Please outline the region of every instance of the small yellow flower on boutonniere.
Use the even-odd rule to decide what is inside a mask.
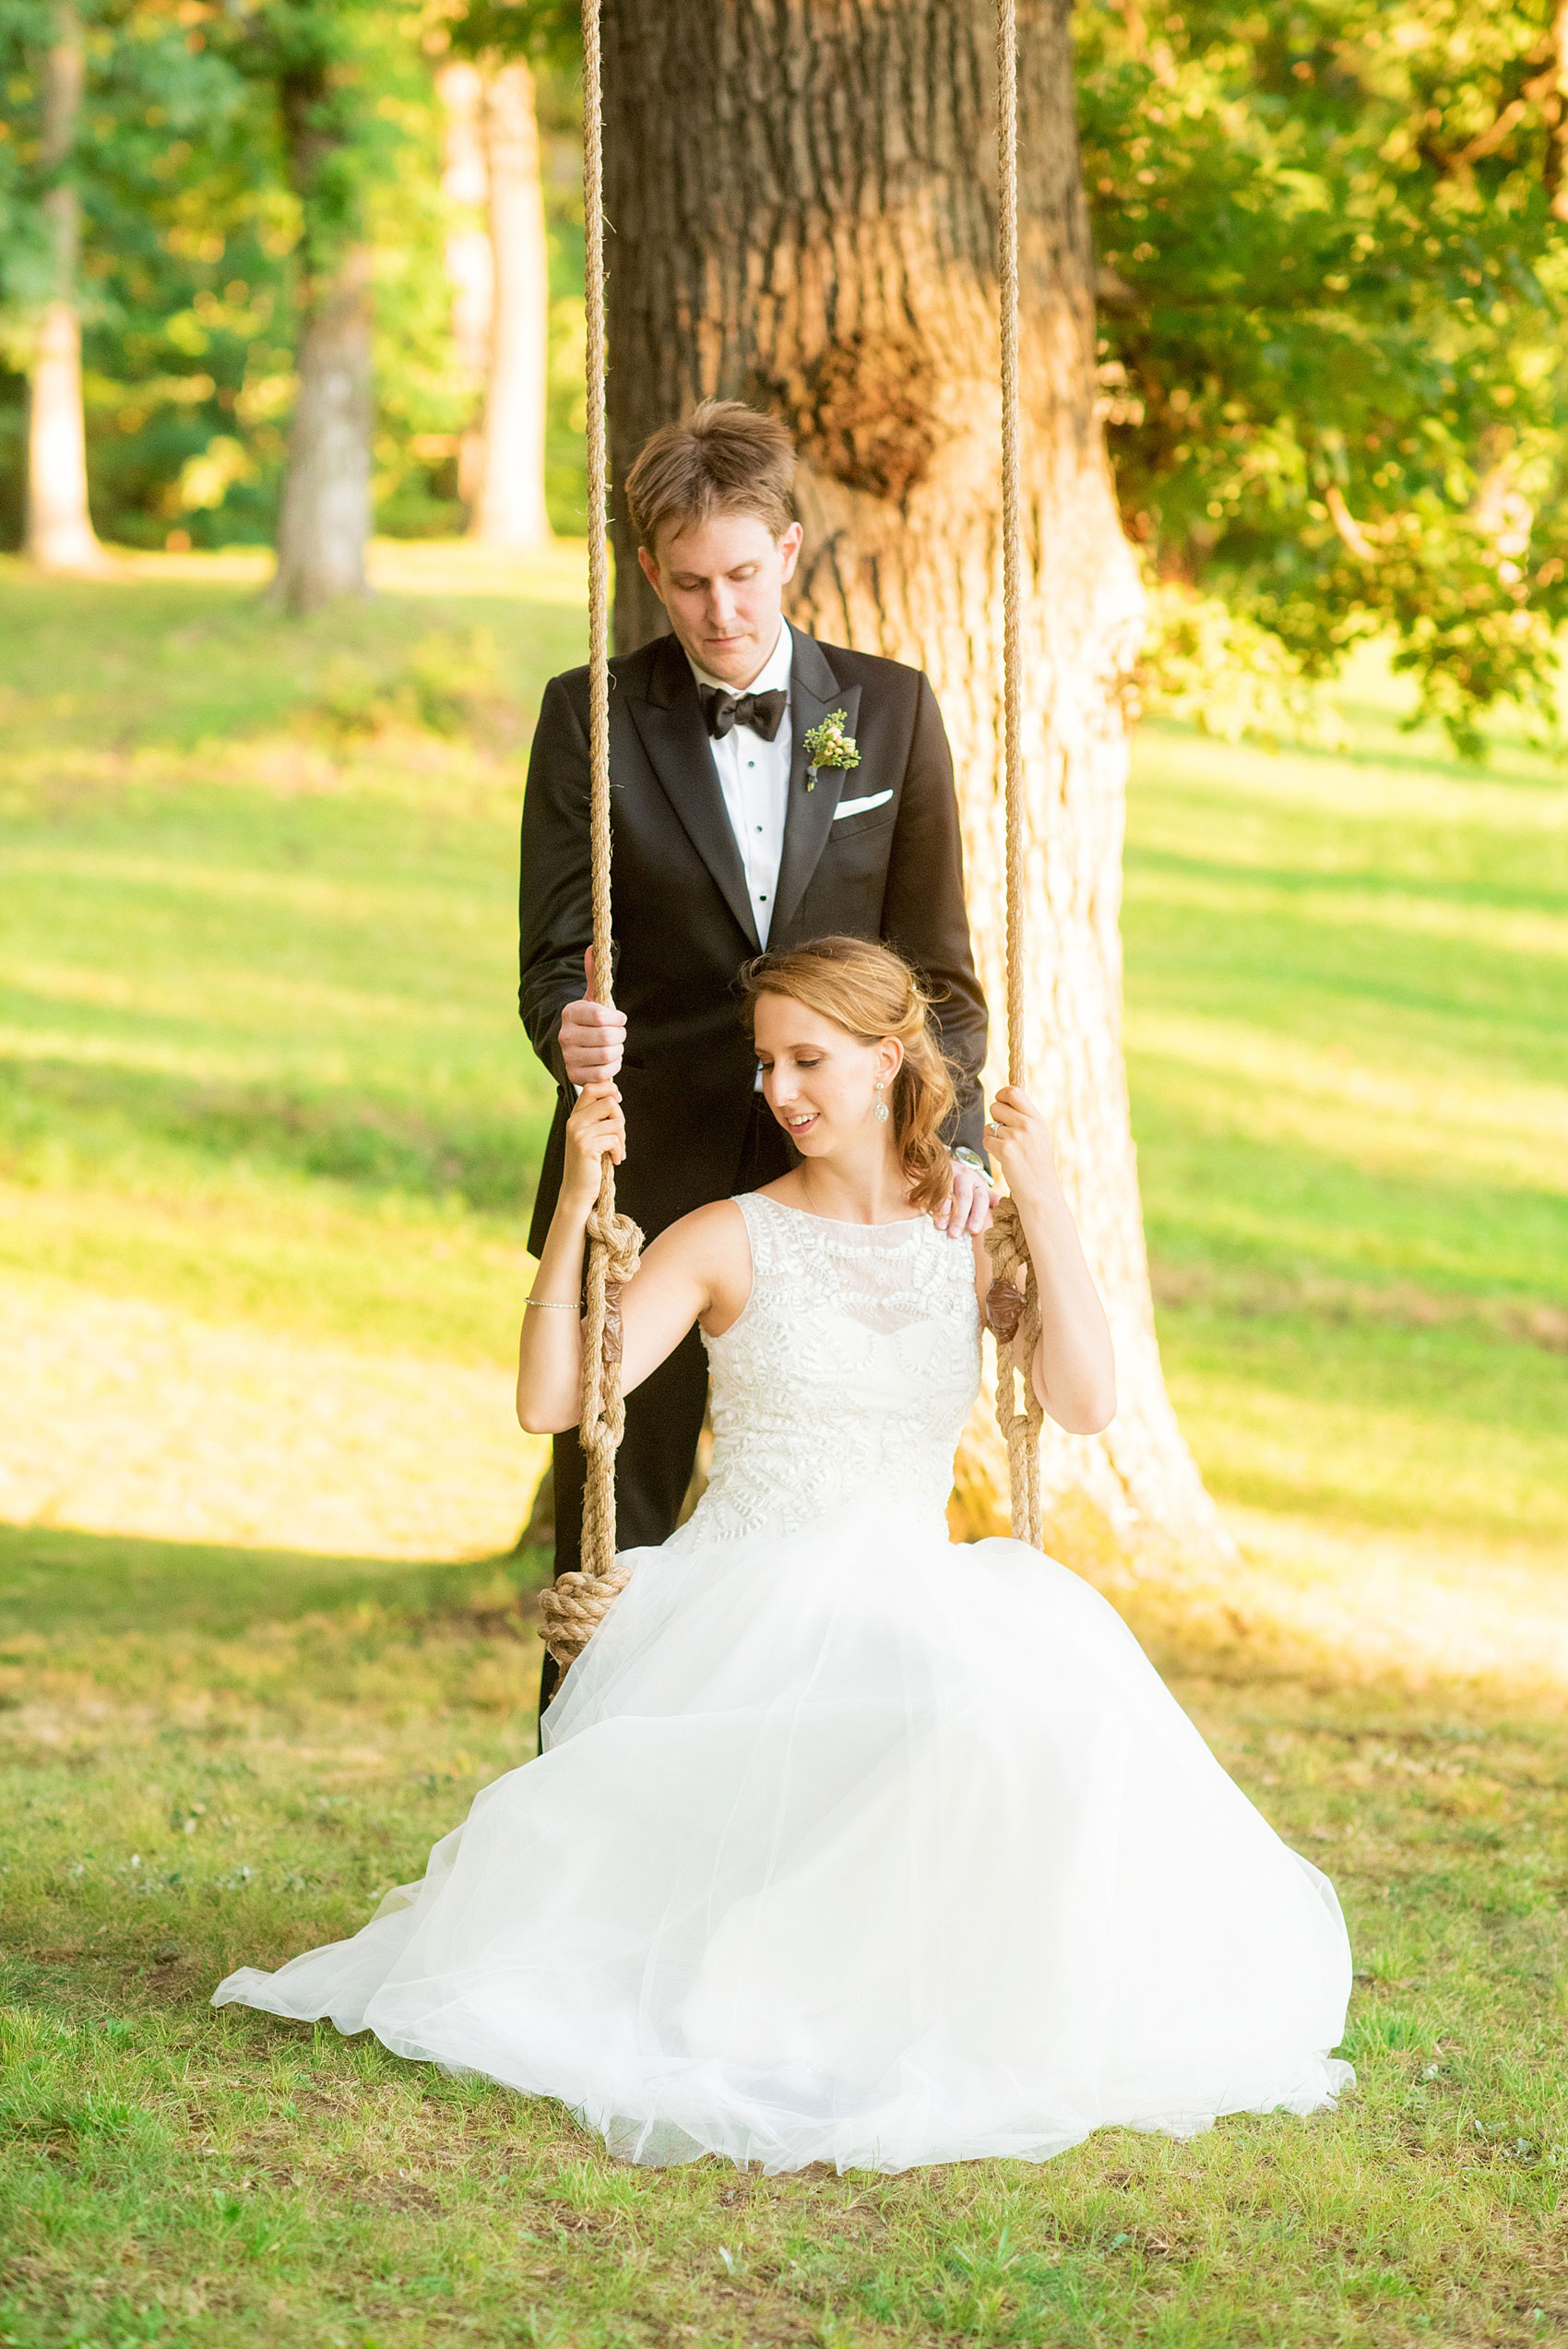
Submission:
[[[803,747],[808,762],[806,787],[808,793],[814,788],[818,770],[824,768],[847,770],[858,766],[861,755],[854,738],[847,730],[847,711],[841,709],[832,712],[820,723],[807,731],[803,737]]]

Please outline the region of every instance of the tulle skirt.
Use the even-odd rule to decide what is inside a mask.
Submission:
[[[213,1998],[376,2034],[389,2049],[562,2100],[624,2158],[661,2164],[714,2152],[778,2173],[816,2162],[891,2171],[980,2156],[1045,2159],[1107,2124],[1190,2135],[1227,2113],[1329,2106],[1354,2074],[1334,2057],[1351,1985],[1348,1943],[1332,1885],[1283,1843],[1216,1761],[1107,1601],[1063,1567],[1007,1539],[953,1546],[943,1525],[876,1493],[797,1531],[711,1541],[695,1521],[663,1547],[627,1554],[634,1578],[546,1715],[546,1752],[482,1790],[464,1823],[434,1846],[423,1879],[390,1893],[361,1933],[266,1972],[232,1973]]]

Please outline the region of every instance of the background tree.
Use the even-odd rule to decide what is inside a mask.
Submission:
[[[444,241],[444,256],[451,299],[453,356],[472,411],[465,421],[459,442],[457,485],[459,497],[471,511],[484,467],[483,390],[488,370],[493,313],[493,259],[487,219],[488,177],[484,148],[483,75],[471,59],[448,57],[436,73],[436,86],[443,111],[443,193],[453,210]]]
[[[296,387],[278,529],[277,599],[288,609],[305,613],[334,597],[365,591],[364,554],[372,523],[373,351],[372,256],[365,225],[365,179],[397,134],[376,82],[397,78],[393,54],[403,35],[378,0],[258,0],[244,16],[233,52],[244,71],[265,85],[275,105],[287,182],[298,206],[300,231],[295,264]]]
[[[80,207],[72,173],[85,75],[84,45],[79,14],[71,0],[54,0],[42,65],[42,118],[38,166],[46,184],[40,202],[46,226],[50,282],[30,358],[25,549],[44,570],[95,568],[102,559],[89,515],[81,386],[81,335],[78,302]]]
[[[544,480],[549,351],[549,270],[534,75],[526,57],[501,62],[485,77],[483,119],[494,304],[483,414],[483,462],[470,525],[471,533],[487,544],[522,550],[548,542],[551,535]]]
[[[12,496],[30,553],[47,567],[80,568],[100,559],[89,512],[84,362],[102,398],[106,342],[122,357],[140,328],[149,239],[190,237],[196,214],[233,207],[224,162],[240,93],[229,70],[208,51],[197,9],[171,10],[157,0],[0,1],[0,70],[6,100],[0,164],[0,326],[27,397],[14,409]],[[164,317],[183,310],[189,295],[174,268],[157,290]],[[0,391],[0,466],[6,439],[6,406]]]
[[[897,9],[817,0],[783,13],[758,0],[614,0],[605,18],[612,460],[620,480],[647,433],[707,394],[739,395],[776,409],[799,436],[806,543],[790,615],[828,639],[919,662],[932,674],[955,743],[975,936],[992,1006],[1005,1002],[1002,973],[1001,632],[992,6],[990,0],[909,0]],[[1033,1082],[1052,1109],[1064,1182],[1115,1326],[1123,1404],[1104,1438],[1049,1437],[1045,1476],[1055,1540],[1071,1548],[1213,1550],[1223,1538],[1166,1398],[1155,1337],[1120,1039],[1119,890],[1127,751],[1123,696],[1143,626],[1138,566],[1121,532],[1098,422],[1090,242],[1077,165],[1067,0],[1025,0],[1020,10],[1024,373],[1031,409],[1025,454],[1028,595],[1025,629]],[[625,648],[663,624],[619,527],[615,632]],[[963,1468],[970,1524],[996,1520],[995,1450]]]
[[[450,38],[459,57],[471,61],[475,99],[471,145],[482,178],[490,256],[491,310],[481,416],[469,464],[469,532],[485,543],[524,551],[551,538],[546,474],[550,386],[551,288],[537,68],[552,65],[575,73],[578,59],[580,15],[564,0],[473,0],[456,18]]]
[[[1568,531],[1563,346],[1564,11],[1561,0],[1299,0],[1289,9],[1235,6],[1234,0],[1116,0],[1076,17],[1086,171],[1100,253],[1102,380],[1122,515],[1157,576],[1217,593],[1237,625],[1215,639],[1227,662],[1261,648],[1289,677],[1325,674],[1360,636],[1387,634],[1420,687],[1420,705],[1473,752],[1479,714],[1506,697],[1554,720]],[[1211,688],[1180,597],[1163,650],[1192,681],[1194,715]]]
[[[447,193],[480,217],[482,227],[457,229],[447,240],[447,257],[454,292],[454,338],[460,362],[479,389],[480,413],[464,435],[458,488],[469,508],[469,534],[490,545],[527,551],[551,540],[545,478],[550,328],[549,258],[534,75],[526,57],[505,58],[489,52],[478,62],[455,59],[437,77],[447,115]]]

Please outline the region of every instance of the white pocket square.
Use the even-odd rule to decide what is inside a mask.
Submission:
[[[893,791],[889,789],[873,794],[839,801],[832,820],[836,822],[849,817],[864,813],[886,804],[893,798]]]

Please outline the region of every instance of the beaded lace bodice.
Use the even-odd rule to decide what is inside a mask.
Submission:
[[[971,1247],[939,1234],[929,1217],[872,1227],[828,1221],[755,1194],[738,1198],[750,1237],[754,1283],[744,1310],[722,1335],[704,1340],[711,1369],[714,1445],[708,1486],[683,1533],[687,1540],[712,1540],[803,1524],[873,1485],[940,1518],[950,1492],[955,1449],[979,1385],[981,1351]]]

